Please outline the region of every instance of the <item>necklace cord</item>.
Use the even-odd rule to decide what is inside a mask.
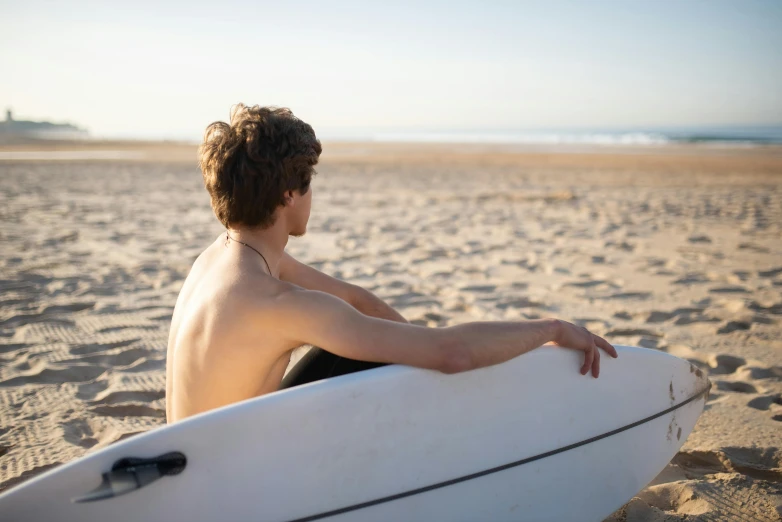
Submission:
[[[229,241],[233,241],[237,243],[241,244],[251,249],[260,255],[266,265],[268,271],[270,276],[274,277],[271,270],[267,260],[260,251],[248,244],[244,242],[232,238],[228,232],[226,232],[226,246]]]

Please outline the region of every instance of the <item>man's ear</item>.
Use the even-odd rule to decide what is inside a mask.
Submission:
[[[285,194],[285,205],[288,206],[293,206],[295,201],[293,191],[287,191]]]

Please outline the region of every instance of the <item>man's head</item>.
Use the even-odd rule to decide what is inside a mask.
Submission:
[[[322,149],[311,126],[295,117],[289,109],[257,106],[249,107],[239,104],[232,109],[230,123],[215,122],[207,127],[203,142],[199,149],[199,161],[206,188],[210,195],[212,207],[218,219],[227,228],[247,227],[264,229],[273,225],[282,212],[290,235],[301,235],[305,233],[310,210],[311,198],[310,183]]]

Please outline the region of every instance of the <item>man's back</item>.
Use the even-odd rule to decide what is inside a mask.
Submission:
[[[278,388],[294,345],[287,345],[280,339],[275,339],[273,328],[266,337],[259,337],[257,333],[263,317],[255,311],[293,286],[277,280],[263,271],[263,261],[225,243],[225,234],[221,236],[198,257],[180,292],[173,315],[167,354],[167,417],[170,422],[210,409],[274,391]]]

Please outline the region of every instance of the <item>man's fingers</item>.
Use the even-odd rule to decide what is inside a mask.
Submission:
[[[618,354],[615,348],[609,343],[604,339],[598,336],[593,334],[594,343],[605,351],[614,358],[618,358]]]
[[[594,356],[594,349],[595,348],[591,347],[585,351],[585,357],[584,364],[581,369],[581,374],[586,375],[590,368],[591,368]]]
[[[600,354],[598,349],[595,347],[593,348],[594,356],[594,362],[592,366],[592,372],[594,378],[598,378],[600,370]]]

